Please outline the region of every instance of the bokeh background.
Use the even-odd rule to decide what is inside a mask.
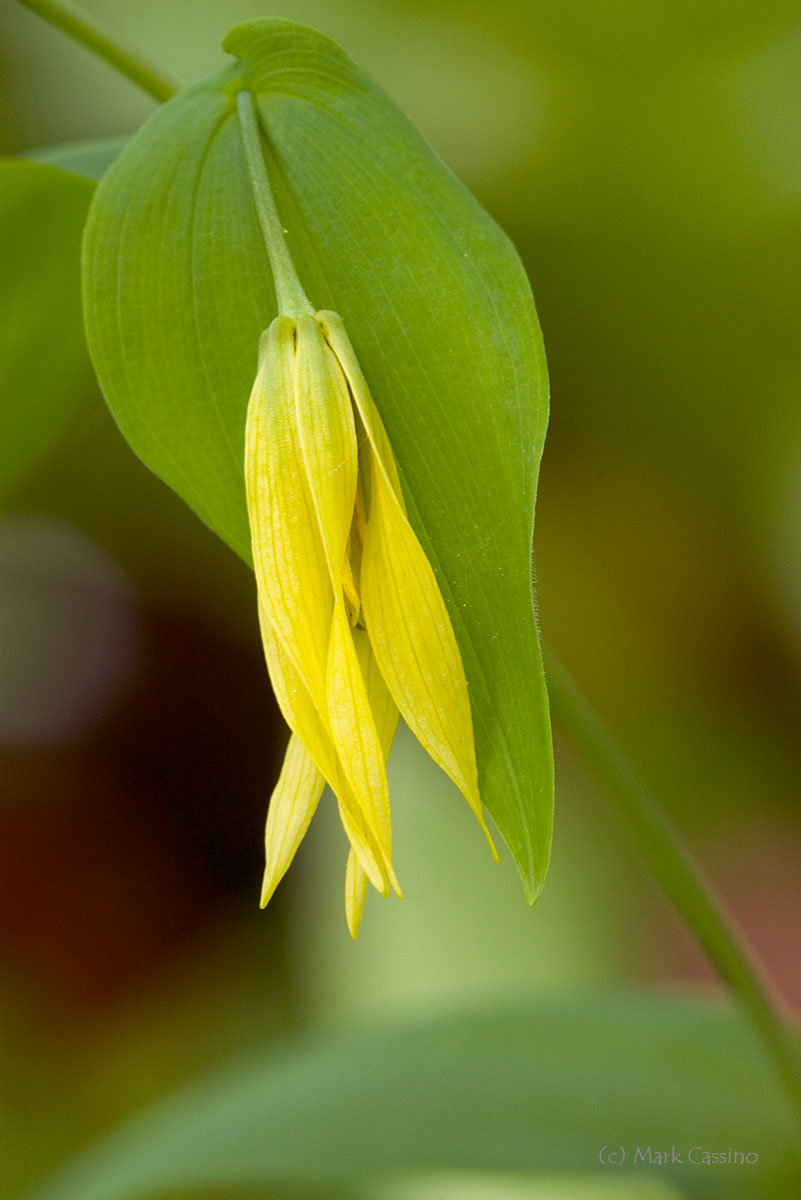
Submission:
[[[799,352],[801,195],[801,4],[780,0],[576,0],[483,4],[475,0],[287,0],[271,12],[252,0],[88,0],[88,9],[178,75],[191,80],[220,66],[224,32],[247,17],[280,14],[318,27],[339,41],[388,91],[513,238],[531,275],[552,372],[552,417],[541,482],[535,552],[541,631],[590,694],[723,893],[789,1005],[801,1008],[799,829],[801,676],[801,356]],[[538,907],[529,911],[508,856],[496,867],[466,806],[403,732],[389,762],[405,901],[370,900],[358,943],[350,943],[341,906],[346,844],[332,812],[323,811],[268,912],[258,911],[263,814],[285,741],[260,654],[252,580],[245,568],[129,453],[96,395],[87,394],[84,414],[0,519],[0,1009],[0,1101],[8,1146],[0,1193],[13,1197],[94,1135],[195,1073],[290,1032],[531,992],[611,984],[708,988],[717,986],[569,748],[557,743],[558,811],[550,882]],[[133,86],[10,0],[0,0],[0,152],[133,131],[154,108]]]

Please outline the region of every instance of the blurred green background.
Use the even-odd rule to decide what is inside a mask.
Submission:
[[[514,239],[532,279],[552,373],[552,416],[539,499],[535,552],[541,631],[593,698],[658,796],[673,813],[790,1004],[801,1008],[799,821],[801,673],[801,356],[799,352],[801,196],[801,4],[768,0],[634,0],[507,3],[288,0],[276,11],[242,0],[91,0],[89,11],[178,75],[191,80],[219,66],[224,32],[250,16],[286,16],[326,31],[381,83]],[[93,395],[82,415],[0,520],[0,831],[7,858],[0,887],[2,1109],[11,1152],[0,1188],[11,1197],[101,1130],[195,1072],[286,1031],[553,989],[622,981],[715,987],[699,956],[623,839],[615,819],[566,748],[558,744],[558,810],[551,878],[539,906],[529,911],[508,856],[496,867],[466,806],[402,731],[389,762],[405,901],[370,900],[358,942],[350,943],[341,908],[345,842],[332,811],[322,811],[270,910],[258,913],[263,815],[285,742],[260,655],[252,578],[129,452]],[[133,132],[154,106],[129,83],[9,0],[0,2],[0,151],[11,155],[55,142]]]

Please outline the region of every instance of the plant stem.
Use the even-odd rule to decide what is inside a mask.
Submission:
[[[86,48],[104,60],[159,102],[169,99],[179,87],[179,83],[142,55],[120,43],[114,35],[106,30],[81,8],[68,0],[18,0],[22,5],[79,42]]]
[[[627,759],[621,754],[608,730],[562,665],[549,653],[547,670],[548,688],[554,716],[583,755],[619,810],[631,839],[655,877],[753,1023],[784,1084],[797,1114],[801,1119],[801,1060],[797,1043],[782,1014],[780,1001],[774,996],[729,916],[693,859],[667,814],[650,795]]]
[[[314,314],[314,310],[300,282],[286,243],[285,233],[276,206],[265,160],[265,155],[254,98],[248,90],[242,90],[237,95],[237,105],[242,138],[256,209],[272,271],[279,314],[295,318]]]

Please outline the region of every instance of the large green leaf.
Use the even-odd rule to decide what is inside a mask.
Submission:
[[[173,1096],[110,1137],[29,1200],[125,1200],[184,1191],[194,1196],[216,1187],[223,1193],[284,1183],[343,1183],[425,1172],[595,1173],[641,1181],[644,1197],[654,1176],[701,1200],[798,1196],[800,1162],[793,1152],[794,1124],[772,1075],[740,1020],[728,1012],[689,1003],[597,997],[543,999],[527,1007],[479,1015],[447,1014],[423,1022],[323,1038],[231,1068]],[[690,1163],[688,1154],[698,1159],[706,1152],[757,1155],[755,1162]],[[626,1151],[624,1164],[600,1163],[603,1148]],[[667,1152],[669,1161],[658,1165],[653,1156]]]
[[[85,240],[85,306],[91,353],[106,397],[131,447],[245,559],[250,555],[243,480],[244,421],[261,332],[276,314],[270,268],[256,217],[236,113],[236,93],[245,87],[254,94],[269,141],[269,167],[291,254],[313,304],[342,314],[397,455],[412,521],[436,570],[462,652],[472,700],[482,798],[511,848],[532,901],[542,885],[548,859],[552,817],[552,762],[548,713],[531,587],[530,560],[536,482],[547,417],[547,371],[528,281],[511,243],[379,89],[327,38],[290,22],[258,20],[234,29],[224,45],[238,60],[206,81],[186,88],[154,114],[102,180],[93,203]]]
[[[80,273],[80,241],[94,186],[87,178],[50,166],[19,160],[0,161],[0,505],[46,455],[96,390],[81,320]]]

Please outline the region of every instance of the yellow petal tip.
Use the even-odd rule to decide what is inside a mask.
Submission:
[[[388,881],[391,888],[399,898],[404,897],[397,877],[391,864],[387,863]],[[388,897],[390,893],[388,885],[386,892],[381,894],[383,894]]]
[[[277,872],[268,868],[264,873],[259,904],[261,909],[265,909],[274,895],[280,883],[284,876],[285,872]]]
[[[482,829],[486,837],[492,856],[495,862],[500,862],[500,857],[492,836],[482,814],[479,817],[479,821]]]
[[[360,927],[361,913],[359,915],[359,919],[352,922],[348,918],[348,928],[351,939],[355,941],[357,939]]]

